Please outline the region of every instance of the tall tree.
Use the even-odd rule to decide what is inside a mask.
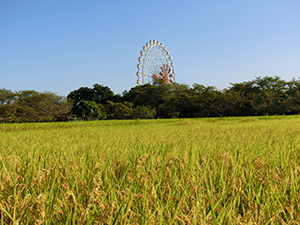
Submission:
[[[10,90],[9,94],[10,98],[6,99],[4,104],[0,106],[0,117],[6,118],[11,117],[15,118],[20,117],[32,118],[35,117],[54,117],[59,115],[66,114],[70,112],[71,106],[65,97],[59,96],[55,94],[50,92],[46,92],[42,93],[36,91],[30,90],[22,90],[24,91],[12,92]]]
[[[109,87],[97,84],[94,84],[93,87],[94,88],[82,87],[69,93],[67,97],[69,100],[73,102],[73,105],[71,110],[73,114],[77,115],[81,117],[82,117],[83,109],[87,102],[84,103],[84,101],[93,102],[97,104],[98,104],[98,108],[101,105],[107,104],[107,101],[110,101],[114,99],[114,94],[110,89]]]
[[[10,90],[8,90],[4,88],[1,89],[0,87],[0,106],[7,104],[12,104],[15,100],[17,96],[18,95]]]
[[[92,120],[97,119],[95,120],[101,119],[105,119],[106,117],[106,116],[95,102],[91,101],[84,100],[81,102],[73,108],[75,114],[81,117],[82,119],[87,120]]]
[[[120,103],[121,102],[115,103],[111,101],[108,101],[106,105],[105,106],[105,111],[108,119],[132,119],[133,117],[133,103],[128,102],[124,102]]]
[[[94,84],[93,88],[83,87],[80,88],[69,93],[67,97],[69,99],[73,101],[73,106],[77,105],[83,101],[83,100],[96,102],[96,103],[100,104],[104,104],[108,101],[110,101],[114,98],[114,94],[108,86],[98,85],[100,84]]]

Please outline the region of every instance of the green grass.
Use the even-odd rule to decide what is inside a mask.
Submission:
[[[297,224],[300,218],[300,116],[277,116],[275,117],[250,117],[191,119],[97,121],[89,122],[14,124],[0,124],[0,224],[169,224]]]

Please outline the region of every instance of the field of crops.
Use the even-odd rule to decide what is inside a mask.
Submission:
[[[272,117],[189,119],[106,121],[26,124],[0,124],[0,224],[223,224],[300,224],[300,116],[295,116]]]

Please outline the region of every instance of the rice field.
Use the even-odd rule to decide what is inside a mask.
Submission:
[[[0,224],[300,224],[300,116],[278,116],[271,117],[147,120],[131,120],[53,123],[11,124],[0,124]]]

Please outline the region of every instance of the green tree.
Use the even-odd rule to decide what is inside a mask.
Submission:
[[[231,83],[232,87],[229,88],[224,90],[225,100],[225,116],[246,116],[257,115],[258,111],[257,109],[258,105],[258,104],[257,100],[260,95],[260,89],[256,86],[254,86],[255,81],[248,81],[250,82],[236,83]]]
[[[256,77],[254,81],[254,85],[259,88],[260,92],[260,94],[257,98],[258,101],[259,99],[259,105],[260,109],[263,113],[264,114],[272,115],[277,114],[283,114],[285,110],[287,96],[286,92],[287,88],[287,83],[278,76],[272,77],[266,76],[262,78],[260,77]]]
[[[155,118],[156,112],[153,108],[152,110],[149,106],[137,106],[137,107],[133,109],[132,116],[133,119],[151,119]]]
[[[69,99],[73,102],[73,106],[79,105],[82,101],[86,100],[87,101],[92,101],[98,104],[104,104],[108,101],[109,101],[113,100],[114,96],[114,94],[110,89],[109,87],[97,84],[94,84],[93,87],[94,88],[82,87],[69,93],[67,97]]]
[[[117,103],[110,101],[109,100],[105,106],[105,110],[108,119],[132,119],[133,117],[133,103],[129,102],[124,102],[120,103],[120,102]]]
[[[98,105],[95,102],[91,101],[83,100],[83,101],[73,108],[75,114],[81,117],[82,119],[87,120],[101,120],[106,119],[106,116],[104,112],[102,112]]]
[[[157,109],[157,115],[161,118],[169,118],[186,117],[186,110],[189,106],[189,101],[191,92],[188,85],[175,83],[171,83],[173,84],[164,84],[166,87],[164,94],[161,98],[162,100],[158,106]]]
[[[71,105],[65,97],[56,95],[56,94],[49,92],[40,93],[36,91],[30,90],[26,90],[22,91],[18,91],[17,94],[18,97],[15,102],[16,109],[16,117],[50,117],[55,116],[61,114],[66,114],[70,112]]]
[[[286,92],[287,96],[286,101],[285,114],[299,114],[300,112],[300,82],[299,78],[297,81],[295,78],[290,81],[291,82],[287,82],[287,88]]]
[[[163,100],[166,95],[167,94],[169,89],[168,85],[164,84],[157,86],[158,85],[147,84],[143,84],[145,85],[140,85],[130,89],[129,92],[125,92],[123,95],[122,101],[125,102],[130,102],[134,103],[134,106],[148,106],[153,109],[158,107],[159,104],[163,103]]]
[[[74,114],[80,117],[85,119],[89,119],[89,116],[86,116],[85,111],[85,109],[87,107],[87,102],[84,103],[84,101],[93,102],[97,105],[100,111],[103,106],[109,101],[113,100],[115,98],[114,94],[110,89],[109,87],[97,84],[93,84],[93,88],[83,87],[73,91],[68,94],[67,99],[73,103],[71,111]]]
[[[15,92],[8,91],[10,92],[5,91],[6,95],[0,90],[1,96],[1,102],[3,103],[0,107],[0,117],[5,118],[11,117],[16,118],[20,117],[23,118],[31,118],[30,121],[40,121],[36,118],[43,117],[56,117],[60,115],[66,114],[70,113],[71,105],[65,97],[56,95],[56,94],[50,92],[46,92],[42,93],[36,91],[30,90],[26,90]]]
[[[12,104],[15,100],[17,96],[18,95],[10,90],[8,90],[4,88],[3,88],[1,89],[0,90],[0,106],[2,106],[6,104]]]
[[[110,101],[114,100],[115,95],[114,94],[108,86],[98,85],[100,84],[94,84],[93,86],[93,90],[94,94],[93,97],[94,99],[92,100],[99,104],[104,104],[108,101]]]
[[[215,87],[213,86],[206,86],[198,84],[193,84],[192,88],[193,94],[192,94],[190,102],[191,102],[190,107],[191,116],[194,117],[213,117],[224,116],[225,111],[224,108],[224,94]]]

